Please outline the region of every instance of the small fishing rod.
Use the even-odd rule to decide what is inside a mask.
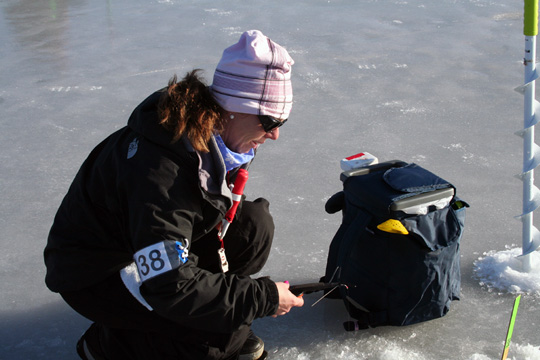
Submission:
[[[298,296],[315,292],[326,290],[332,290],[342,285],[342,284],[336,282],[330,283],[319,282],[315,283],[309,283],[297,285],[292,285],[289,289],[294,295]]]
[[[238,172],[232,190],[232,197],[233,203],[231,207],[226,214],[224,219],[222,221],[218,226],[218,239],[221,245],[218,251],[218,255],[220,260],[220,264],[223,272],[226,273],[229,269],[228,262],[225,253],[224,238],[226,233],[229,226],[233,220],[242,197],[245,185],[248,179],[248,170],[241,168]]]

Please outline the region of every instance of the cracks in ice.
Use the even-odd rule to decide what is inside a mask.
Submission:
[[[460,153],[462,158],[463,162],[471,164],[479,165],[485,167],[489,167],[489,162],[487,158],[482,156],[477,156],[467,150],[465,146],[459,143],[455,143],[448,145],[443,145],[443,148],[452,151],[450,152],[455,152]]]

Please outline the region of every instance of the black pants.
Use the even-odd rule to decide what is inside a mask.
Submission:
[[[94,322],[86,335],[91,346],[97,344],[97,350],[107,359],[235,359],[241,347],[249,335],[249,327],[243,327],[229,334],[215,333],[185,328],[148,310],[135,299],[125,287],[119,273],[102,282],[79,291],[61,293],[64,300],[77,312]],[[253,202],[244,201],[241,210],[229,228],[224,240],[230,273],[245,275],[251,275],[261,270],[269,255],[274,229],[273,221],[268,209],[268,202],[263,199],[258,199]],[[212,231],[203,238],[193,243],[190,250],[199,257],[199,267],[214,272],[221,272],[217,251],[220,245],[216,231]]]

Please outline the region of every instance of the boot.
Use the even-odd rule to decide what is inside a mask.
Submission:
[[[239,356],[239,360],[259,360],[266,359],[267,354],[264,350],[264,342],[251,331],[250,332],[249,336],[242,347]]]
[[[77,353],[81,359],[86,360],[107,360],[99,354],[98,349],[100,349],[98,327],[94,322],[90,327],[81,337],[77,343],[76,348]]]

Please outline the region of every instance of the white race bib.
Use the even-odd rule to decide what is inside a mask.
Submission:
[[[156,276],[181,266],[187,261],[188,251],[188,246],[189,242],[185,239],[185,244],[179,241],[169,240],[154,244],[144,248],[135,253],[134,258],[142,283],[143,282]]]

